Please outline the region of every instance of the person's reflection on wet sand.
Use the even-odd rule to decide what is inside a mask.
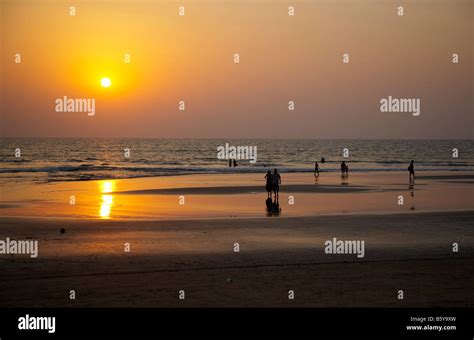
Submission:
[[[413,182],[410,178],[409,186],[408,188],[410,191],[410,195],[413,199],[413,202],[411,208],[410,206],[410,210],[415,210],[414,199],[414,180]]]
[[[270,217],[279,216],[280,212],[281,214],[281,209],[280,207],[277,198],[274,202],[270,197],[265,200],[266,206],[267,216]]]
[[[348,182],[348,176],[344,176],[346,175],[344,174],[342,175],[341,176],[341,185],[346,185],[350,184]]]

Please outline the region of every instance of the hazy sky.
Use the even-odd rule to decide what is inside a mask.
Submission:
[[[407,1],[353,0],[289,1],[251,0],[151,1],[80,1],[0,0],[1,136],[88,137],[109,137],[330,138],[473,138],[473,35],[474,9],[472,0],[427,0]],[[421,114],[417,118],[407,113],[380,113],[380,99],[388,97],[421,99]],[[97,114],[89,118],[87,113],[55,112],[55,100],[64,96],[71,98],[95,98]],[[100,87],[100,79],[106,76],[113,81],[108,89]],[[185,100],[186,111],[177,110],[179,100]],[[233,63],[233,53],[240,53],[240,64]],[[452,53],[459,54],[459,64],[452,64]],[[178,6],[185,6],[185,16],[178,16]],[[288,16],[288,6],[295,6],[295,16]],[[76,6],[76,16],[69,16],[70,5]],[[289,100],[295,101],[295,111],[288,111]],[[343,53],[349,53],[349,64],[343,64]],[[131,63],[124,63],[124,53],[130,53]],[[397,15],[399,5],[404,5],[404,16]],[[15,53],[21,53],[21,63],[15,63]]]

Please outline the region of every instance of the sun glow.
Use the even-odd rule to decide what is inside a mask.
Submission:
[[[101,86],[105,88],[106,88],[110,87],[112,82],[111,82],[110,78],[106,77],[102,78],[100,82],[101,82]]]

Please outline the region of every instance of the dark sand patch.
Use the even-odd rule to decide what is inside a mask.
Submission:
[[[457,180],[474,179],[474,175],[464,174],[441,174],[439,175],[419,175],[415,178],[418,179],[422,179],[441,180],[449,180],[449,179],[453,180]]]
[[[265,191],[264,186],[221,186],[217,187],[189,187],[177,188],[155,189],[135,190],[115,192],[113,194],[155,195],[174,195],[178,194],[197,195],[226,195],[239,194],[260,193]],[[336,193],[359,192],[365,192],[375,190],[377,187],[348,185],[331,185],[292,184],[288,185],[280,186],[280,192],[301,193]]]
[[[26,257],[0,256],[0,307],[78,307],[82,306],[107,307],[156,307],[205,306],[209,307],[240,306],[395,307],[474,307],[474,230],[472,226],[474,211],[454,212],[302,217],[298,218],[199,220],[189,221],[88,221],[6,218],[0,218],[0,234],[19,239],[32,235],[39,240],[39,256],[36,260]],[[361,259],[350,255],[328,255],[324,253],[324,241],[333,238],[350,240],[365,239],[365,257]],[[181,289],[186,290],[186,301],[179,301],[176,294]],[[398,289],[405,289],[405,300],[399,301],[396,296]],[[70,301],[67,296],[70,289],[76,289],[76,301]],[[289,289],[295,290],[296,299],[290,302],[286,296]],[[452,242],[460,242],[459,253],[452,253]],[[127,254],[123,251],[124,242],[131,242],[131,252]],[[241,252],[233,253],[233,242],[240,242]],[[66,227],[66,234],[59,235],[59,227]]]

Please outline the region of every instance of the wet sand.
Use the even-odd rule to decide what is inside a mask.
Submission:
[[[354,197],[347,212],[341,211],[342,204],[329,212],[316,214],[306,206],[300,216],[284,203],[280,217],[266,217],[261,199],[266,197],[265,193],[233,193],[227,202],[228,188],[217,178],[213,185],[217,191],[211,194],[204,178],[169,179],[168,186],[156,186],[161,180],[122,181],[116,184],[115,189],[98,195],[114,195],[108,216],[84,217],[61,217],[54,194],[68,199],[70,192],[100,187],[100,183],[49,186],[42,196],[30,195],[31,204],[16,200],[23,209],[39,204],[44,207],[49,203],[53,209],[38,216],[4,216],[0,218],[0,238],[39,240],[39,257],[33,260],[26,255],[0,255],[0,307],[118,307],[170,307],[193,306],[220,307],[247,306],[388,307],[465,307],[474,305],[474,242],[472,185],[457,182],[463,180],[451,175],[448,183],[440,183],[442,179],[417,180],[414,201],[410,202],[410,192],[397,174],[387,177],[350,176],[350,186],[340,184],[344,191],[303,193],[314,207],[323,198],[338,201]],[[126,201],[133,207],[134,200],[165,196],[173,197],[175,193],[164,194],[156,190],[178,188],[183,191],[200,186],[206,195],[195,194],[210,204],[206,218],[193,218],[194,211],[182,215],[177,204],[168,206],[176,215],[188,218],[155,219],[152,210],[147,218],[116,218],[115,214]],[[366,256],[359,258],[354,254],[325,254],[325,242],[335,237],[340,240],[364,240]],[[307,180],[315,180],[307,175],[284,176],[292,193]],[[340,177],[321,178],[323,190],[330,189]],[[221,212],[220,205],[232,210],[229,201],[241,208],[232,211],[233,218]],[[401,191],[406,197],[406,204],[399,207],[395,200]],[[251,182],[251,175],[231,179],[232,185],[244,179]],[[76,300],[69,300],[69,290],[76,290]],[[185,290],[185,300],[178,300],[178,290]],[[295,290],[295,300],[288,300],[288,290]],[[351,185],[368,189],[351,193]],[[404,300],[397,300],[397,291],[404,290]],[[155,205],[153,200],[139,210],[146,210]],[[453,252],[453,243],[459,243],[459,252]],[[388,203],[372,204],[385,197]],[[125,243],[130,244],[130,252],[125,252]],[[250,203],[260,202],[254,211]],[[297,203],[304,199],[296,194]],[[131,190],[135,193],[116,193]],[[240,252],[234,251],[237,242]]]
[[[47,183],[49,184],[17,183],[3,186],[0,198],[1,216],[25,216],[85,219],[142,219],[165,220],[171,219],[250,218],[265,217],[265,201],[267,197],[262,174],[221,174],[217,175],[198,175],[94,181]],[[409,183],[407,174],[398,172],[354,173],[342,178],[339,173],[323,173],[315,178],[312,173],[283,173],[280,197],[281,217],[314,216],[332,214],[360,214],[396,212],[460,211],[474,209],[474,183],[466,183],[468,178],[474,178],[472,173],[455,171],[447,173],[420,173],[415,183]],[[404,204],[398,204],[399,195],[403,196]],[[73,195],[74,205],[70,200]]]

